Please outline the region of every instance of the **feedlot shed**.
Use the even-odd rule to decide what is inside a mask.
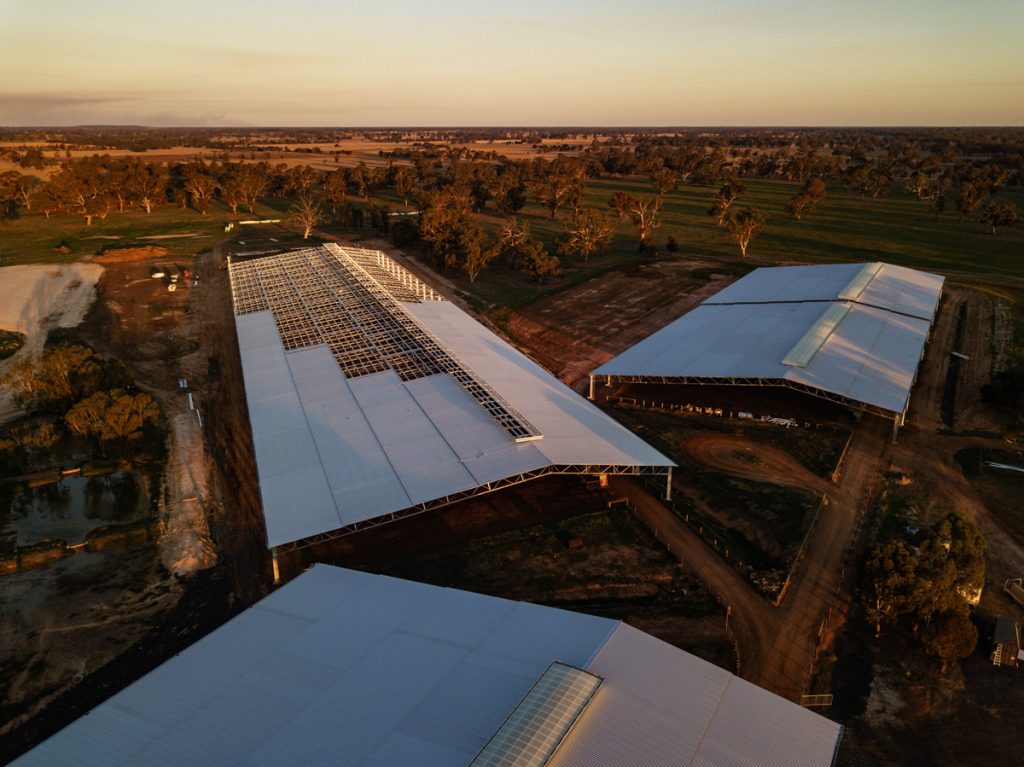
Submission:
[[[674,464],[379,251],[328,245],[229,264],[237,332],[269,547],[279,550],[293,549],[547,474],[656,474],[670,476]]]
[[[701,305],[595,370],[591,376],[591,399],[596,381],[634,383],[667,383],[788,387],[894,420],[894,429],[904,422],[911,392],[939,302],[944,277],[883,263],[760,268],[705,301]]]

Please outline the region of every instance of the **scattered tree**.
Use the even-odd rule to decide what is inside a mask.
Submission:
[[[619,214],[620,218],[630,218],[640,237],[639,250],[643,251],[649,247],[653,231],[661,226],[660,211],[664,200],[660,197],[650,198],[636,198],[628,194],[617,192],[609,198],[609,206]]]
[[[990,202],[983,215],[982,220],[990,226],[993,235],[997,234],[997,229],[1001,227],[1012,227],[1017,223],[1018,219],[1015,203],[1008,203],[998,204],[994,202]]]
[[[711,207],[708,211],[709,215],[714,216],[719,226],[723,226],[731,206],[745,190],[744,185],[737,180],[732,180],[721,187],[715,198]]]
[[[745,258],[750,241],[762,231],[766,220],[763,212],[758,208],[748,207],[733,213],[726,219],[725,227],[728,234],[740,247],[742,256]]]
[[[586,209],[580,211],[575,217],[572,222],[568,222],[565,227],[565,232],[558,246],[558,251],[564,255],[581,257],[585,263],[591,255],[603,252],[611,242],[615,234],[616,224],[614,220],[594,209]]]
[[[323,215],[322,208],[319,201],[310,195],[303,195],[291,206],[291,214],[293,219],[304,228],[303,239],[308,239],[314,228],[319,224],[323,222]]]
[[[827,196],[827,187],[821,179],[811,177],[803,186],[798,194],[791,198],[786,207],[787,211],[794,220],[799,221],[805,216],[813,212],[818,204],[824,201]]]

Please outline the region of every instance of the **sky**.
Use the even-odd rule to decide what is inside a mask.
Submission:
[[[172,126],[715,126],[1024,125],[1024,0],[705,0],[546,0],[360,0],[174,0],[0,0],[0,125],[134,124]]]

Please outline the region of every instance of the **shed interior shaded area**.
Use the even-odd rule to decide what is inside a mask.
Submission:
[[[619,622],[586,615],[318,564],[15,761],[17,766],[65,764],[103,767],[198,764],[214,767],[278,767],[283,764],[324,765],[466,767],[510,724],[532,743],[535,732],[556,731],[519,755],[529,757],[557,742],[544,763],[559,767],[645,764],[720,767],[826,767],[833,764],[843,730],[838,724],[735,677],[730,673]]]
[[[238,339],[269,547],[283,546],[428,508],[546,473],[667,473],[674,464],[382,253],[329,245],[230,264]]]
[[[593,376],[638,383],[698,383],[789,386],[903,421],[941,293],[943,277],[878,263],[766,268],[759,269],[704,301],[701,305],[595,370]]]

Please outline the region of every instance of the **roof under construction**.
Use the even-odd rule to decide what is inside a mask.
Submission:
[[[171,764],[200,764],[210,767],[278,767],[286,764],[455,767],[499,765],[567,767],[640,764],[718,767],[827,767],[835,762],[842,726],[618,621],[318,564],[15,761],[18,766],[63,764],[143,767]]]
[[[269,545],[273,548],[380,522],[549,473],[668,473],[671,462],[382,253],[331,244],[230,264],[236,323]]]
[[[611,380],[638,382],[788,386],[902,421],[941,293],[943,277],[891,265],[861,264],[760,268],[703,302],[700,306],[595,370],[593,375]]]

